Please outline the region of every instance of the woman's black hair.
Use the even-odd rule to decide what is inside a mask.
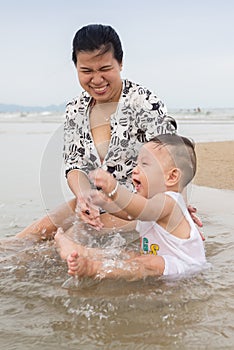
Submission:
[[[75,65],[77,64],[77,54],[80,52],[100,50],[99,54],[101,55],[112,50],[114,58],[121,64],[123,57],[123,52],[121,42],[119,37],[115,30],[111,26],[107,25],[97,24],[90,24],[79,29],[75,35],[73,40],[73,44],[72,59]]]

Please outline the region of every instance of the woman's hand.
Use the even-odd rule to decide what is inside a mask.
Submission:
[[[197,210],[196,208],[191,206],[190,204],[188,207],[188,210],[192,219],[196,225],[200,228],[204,227],[203,226],[202,222],[198,216],[196,214]],[[205,240],[205,238],[203,234],[199,228],[199,232],[203,241]]]
[[[103,227],[103,225],[100,219],[100,215],[99,208],[93,204],[90,200],[90,198],[89,194],[88,194],[77,197],[77,201],[76,210],[75,210],[78,217],[85,223],[90,225],[96,229],[99,230]]]
[[[197,209],[196,208],[191,206],[191,205],[188,206],[188,210],[189,212],[191,217],[196,225],[201,228],[202,226],[203,228],[203,225],[199,217],[195,214],[197,211]]]

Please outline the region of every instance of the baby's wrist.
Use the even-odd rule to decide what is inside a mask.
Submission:
[[[116,194],[118,190],[119,184],[119,183],[117,180],[114,187],[110,192],[106,193],[109,198],[113,199],[113,198]]]

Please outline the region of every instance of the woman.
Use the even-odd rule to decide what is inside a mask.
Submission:
[[[80,84],[84,91],[79,97],[72,100],[67,106],[64,133],[64,157],[68,184],[75,196],[74,200],[64,205],[54,212],[34,223],[17,235],[17,237],[34,236],[38,239],[43,237],[48,238],[56,231],[58,226],[64,227],[65,218],[74,214],[76,207],[80,217],[84,222],[97,226],[102,227],[99,210],[88,205],[85,199],[85,194],[90,188],[90,183],[87,177],[90,171],[98,167],[102,167],[112,173],[117,180],[129,187],[131,183],[131,173],[136,161],[138,151],[142,143],[159,134],[176,132],[176,121],[167,115],[166,108],[163,103],[155,94],[141,86],[130,81],[121,79],[121,74],[123,59],[123,53],[120,40],[114,29],[109,26],[95,24],[82,27],[76,34],[73,40],[73,47],[72,58],[76,68]]]

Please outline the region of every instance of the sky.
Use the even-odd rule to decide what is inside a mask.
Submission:
[[[119,34],[124,50],[124,56],[122,76],[140,84],[152,90],[164,101],[168,108],[234,108],[234,0],[228,0],[128,0],[86,0],[0,0],[0,103],[34,106],[43,106],[66,103],[81,92],[76,71],[71,59],[72,40],[78,28],[91,23],[99,23],[111,25]]]

